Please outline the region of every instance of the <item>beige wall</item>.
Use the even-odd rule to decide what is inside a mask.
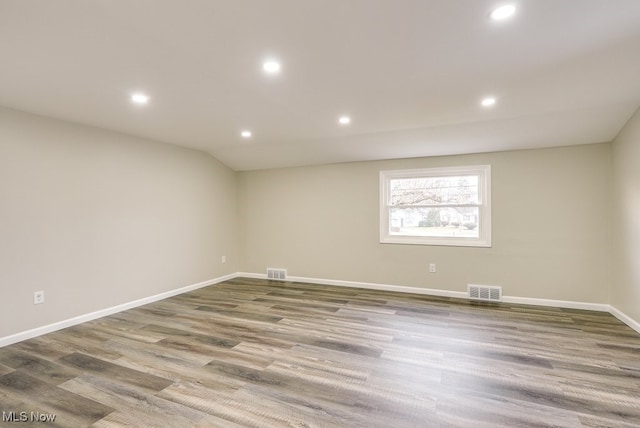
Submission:
[[[465,292],[468,283],[504,286],[504,295],[510,296],[608,304],[609,210],[610,146],[606,144],[551,149],[329,165],[325,166],[244,172],[239,173],[239,207],[241,219],[240,246],[241,270],[247,272],[264,273],[266,267],[287,268],[289,275],[409,286]],[[379,244],[379,170],[461,165],[468,164],[492,164],[493,220],[493,248],[474,248]],[[437,263],[437,274],[428,273],[428,263]]]
[[[464,292],[468,283],[502,285],[507,296],[611,304],[639,321],[640,276],[639,257],[640,167],[640,113],[631,121],[613,145],[603,144],[551,149],[329,165],[236,173],[201,152],[0,108],[0,302],[0,337],[23,331],[239,271],[261,273],[268,267],[284,267],[294,276],[400,285]],[[379,170],[491,163],[493,178],[493,248],[412,246],[379,243]],[[31,301],[35,290],[46,290],[46,304],[34,306]],[[437,263],[438,273],[428,274],[428,263]],[[228,264],[220,264],[221,255],[227,255]],[[613,210],[608,204],[612,192]],[[610,291],[609,262],[612,266]]]
[[[633,319],[636,323],[640,323],[640,109],[627,124],[612,144],[612,239],[611,276],[611,294],[610,301],[611,305]]]
[[[23,331],[221,276],[238,270],[237,255],[236,174],[205,153],[8,110],[0,108],[0,303],[0,337]],[[45,290],[46,302],[37,306],[32,303],[35,290]],[[228,264],[220,264],[221,255],[227,255]]]

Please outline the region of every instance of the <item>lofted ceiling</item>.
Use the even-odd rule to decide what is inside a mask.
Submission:
[[[611,141],[640,104],[640,0],[173,0],[0,0],[0,106],[206,151],[235,170],[244,170],[331,163],[585,144]],[[518,8],[512,19],[496,22],[488,18],[492,9],[509,2]],[[274,76],[262,72],[265,59],[278,59],[282,70]],[[128,98],[137,90],[150,95],[147,105],[133,105]],[[495,96],[496,105],[486,108],[479,105],[482,97]],[[352,117],[349,126],[337,123],[341,115]],[[240,137],[243,129],[253,132],[250,138]]]

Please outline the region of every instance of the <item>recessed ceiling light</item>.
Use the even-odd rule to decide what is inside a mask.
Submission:
[[[512,4],[508,4],[499,7],[493,10],[490,14],[491,19],[496,20],[502,20],[506,19],[510,17],[515,13],[516,7]]]
[[[339,123],[343,125],[346,125],[350,123],[351,121],[350,117],[346,116],[341,116],[339,119]]]
[[[245,130],[241,132],[241,136],[244,138],[250,138],[252,135],[251,131],[247,130]]]
[[[281,66],[279,62],[274,60],[270,60],[263,63],[263,70],[267,73],[271,74],[275,74],[279,72],[281,68]]]
[[[483,99],[482,98],[481,105],[485,107],[489,107],[495,105],[496,101],[496,98],[494,97],[487,97]]]
[[[148,103],[150,98],[148,95],[141,93],[133,93],[130,98],[131,102],[142,105]]]

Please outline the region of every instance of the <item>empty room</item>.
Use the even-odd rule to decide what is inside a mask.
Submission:
[[[0,426],[125,427],[640,427],[640,0],[0,0]]]

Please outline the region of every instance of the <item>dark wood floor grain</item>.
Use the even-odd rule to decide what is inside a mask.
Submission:
[[[640,427],[640,335],[607,313],[503,304],[487,304],[452,299],[318,285],[249,279],[235,279],[0,349],[0,407],[5,425],[14,425],[21,412],[57,415],[54,422],[36,422],[42,426],[75,427],[241,427]]]

